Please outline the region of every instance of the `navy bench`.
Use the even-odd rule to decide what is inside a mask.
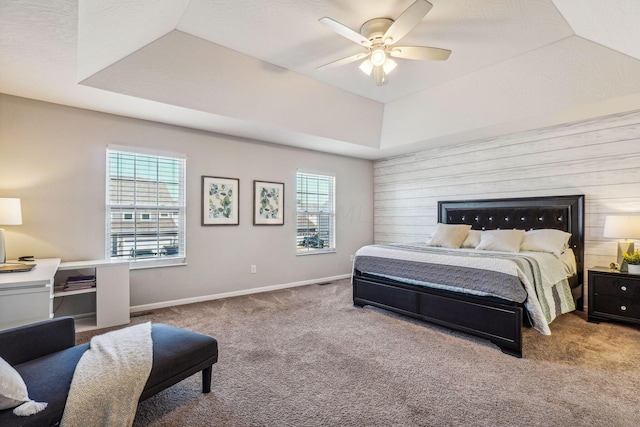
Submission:
[[[75,367],[90,344],[75,345],[75,325],[73,317],[63,317],[0,331],[0,356],[18,371],[26,385],[31,400],[48,403],[47,408],[36,414],[26,417],[16,416],[10,409],[0,410],[0,426],[6,427],[21,426],[48,426],[57,425],[62,417]],[[202,370],[202,393],[209,393],[211,389],[212,366],[218,360],[218,345],[215,338],[164,324],[152,324],[153,356],[152,369],[139,401],[141,401]]]

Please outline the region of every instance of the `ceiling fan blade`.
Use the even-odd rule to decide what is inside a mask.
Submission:
[[[371,46],[371,42],[365,37],[359,33],[332,19],[327,17],[322,17],[324,18],[319,19],[319,22],[330,28],[337,33],[342,36],[362,46],[369,47]]]
[[[432,8],[432,4],[425,0],[416,0],[413,4],[406,9],[394,22],[384,35],[383,39],[387,45],[391,45],[397,42],[413,29],[426,15]]]
[[[412,46],[394,46],[389,52],[390,56],[403,59],[420,60],[447,60],[451,53],[451,50],[430,47]]]
[[[369,55],[368,51],[340,59],[324,65],[320,66],[316,68],[317,70],[324,69],[332,68],[350,63],[351,63],[364,58]]]

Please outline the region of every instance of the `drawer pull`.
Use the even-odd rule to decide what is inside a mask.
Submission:
[[[627,291],[627,287],[625,286],[621,286],[621,290],[623,291]]]
[[[622,307],[621,305],[621,310],[624,311],[628,308],[627,307],[623,305]]]

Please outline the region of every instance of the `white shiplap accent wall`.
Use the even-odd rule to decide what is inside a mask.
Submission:
[[[585,220],[585,268],[608,264],[616,259],[616,241],[602,237],[605,216],[609,214],[640,214],[640,111],[505,136],[494,139],[470,142],[447,147],[440,147],[407,155],[376,161],[374,165],[374,237],[375,243],[425,241],[432,232],[437,221],[437,200],[451,200],[584,194],[586,199]]]

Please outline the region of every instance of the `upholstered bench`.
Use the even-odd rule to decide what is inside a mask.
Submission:
[[[6,330],[0,332],[0,356],[14,368],[22,377],[27,387],[29,397],[35,401],[48,403],[47,408],[33,415],[23,417],[15,415],[11,409],[0,410],[0,426],[46,426],[57,425],[62,417],[71,382],[76,365],[90,344],[75,345],[75,325],[72,317],[63,317]],[[218,354],[217,341],[212,337],[163,324],[152,324],[153,356],[153,364],[148,380],[140,397],[140,401],[148,398],[168,387],[202,370],[202,393],[210,393],[211,385],[212,365],[217,362]]]

